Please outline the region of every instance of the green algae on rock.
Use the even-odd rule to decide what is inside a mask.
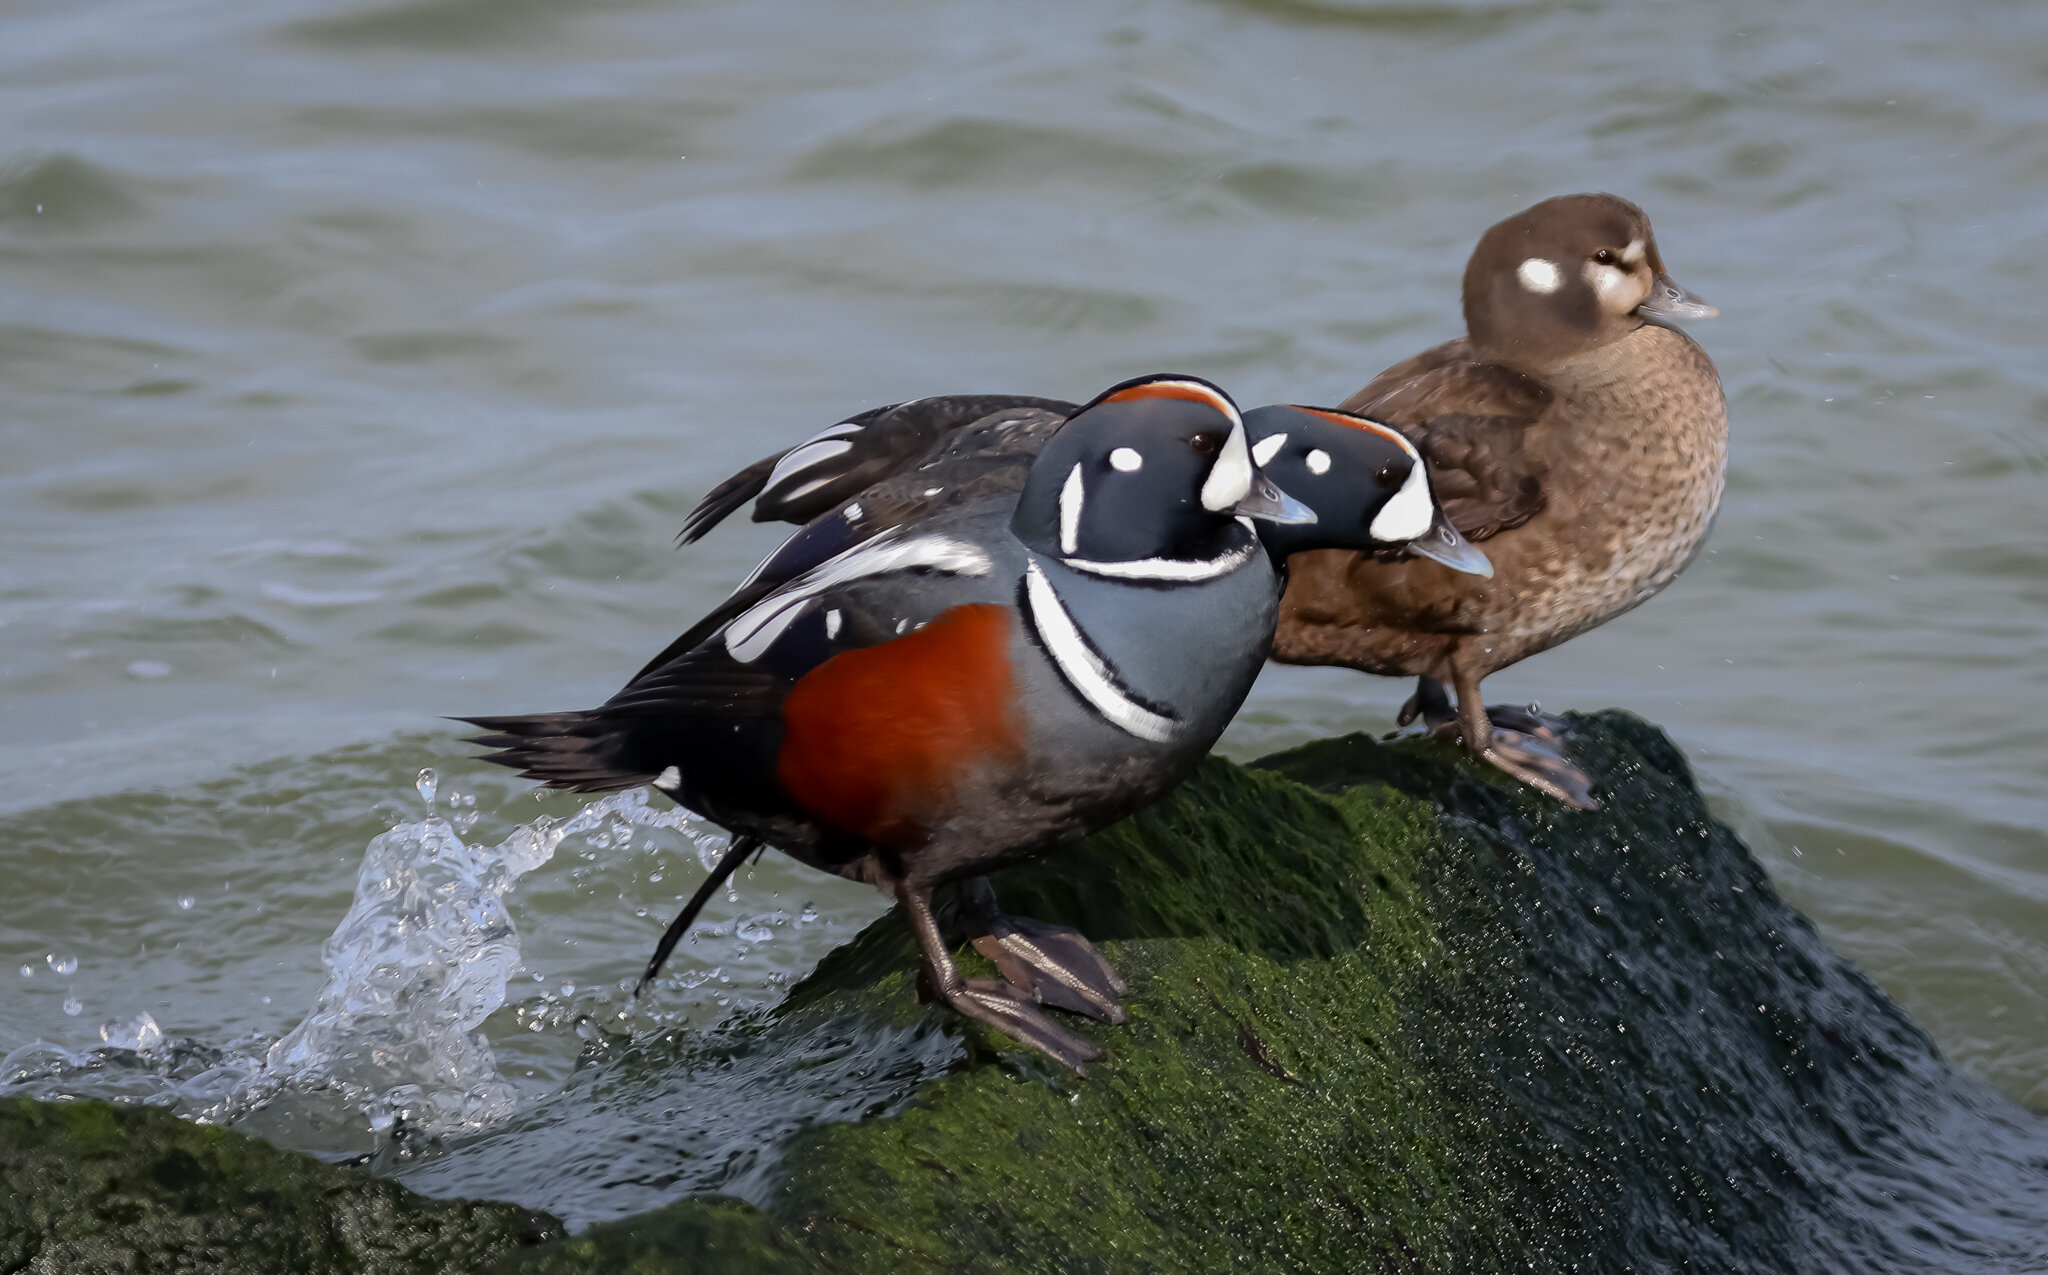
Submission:
[[[1214,759],[1177,796],[1061,856],[1001,876],[1005,907],[1083,929],[1131,983],[1126,1028],[1082,1028],[1110,1051],[1077,1083],[999,1035],[918,1009],[904,968],[910,941],[891,917],[834,955],[769,1019],[733,1032],[719,1048],[727,1064],[865,1028],[865,1069],[838,1111],[876,1099],[870,1119],[806,1119],[726,1185],[761,1210],[721,1215],[753,1244],[801,1250],[828,1271],[1772,1270],[2007,1269],[2048,1258],[2048,1134],[2040,1121],[1945,1067],[1926,1038],[1778,898],[1737,839],[1710,817],[1680,755],[1655,728],[1616,712],[1572,721],[1573,755],[1601,779],[1606,810],[1582,815],[1516,789],[1438,745],[1333,739],[1242,768]],[[708,1270],[685,1252],[664,1265],[653,1235],[701,1226],[704,1201],[685,1202],[531,1255],[552,1271]],[[620,1061],[647,1086],[636,1107],[625,1081],[606,1102],[613,1124],[692,1095],[714,1107],[723,1072],[705,1062],[685,1049],[687,1089],[663,1083],[659,1048]],[[944,1076],[908,1085],[931,1069],[912,1055],[940,1034],[961,1039]]]
[[[1079,1081],[1005,1037],[917,1003],[907,931],[888,917],[833,954],[777,1008],[716,1029],[600,1042],[569,1088],[490,1133],[401,1167],[399,1177],[431,1196],[511,1197],[565,1216],[577,1235],[528,1248],[553,1222],[508,1206],[432,1202],[385,1183],[160,1115],[91,1105],[0,1105],[0,1269],[173,1269],[338,1271],[691,1272],[1755,1271],[2048,1270],[2048,1125],[1944,1065],[1929,1041],[1778,897],[1733,834],[1711,818],[1677,749],[1639,719],[1611,713],[1570,720],[1573,759],[1600,778],[1604,811],[1568,812],[1436,743],[1350,737],[1313,744],[1245,768],[1214,758],[1173,798],[1061,855],[998,877],[1005,907],[1088,932],[1130,982],[1126,1027],[1080,1026],[1110,1052]]]
[[[222,1275],[347,1272],[353,1275],[453,1275],[485,1268],[518,1249],[561,1236],[559,1222],[514,1205],[426,1199],[384,1179],[329,1165],[223,1129],[185,1123],[162,1111],[96,1102],[57,1103],[0,1098],[0,1271],[60,1275],[106,1272],[204,1272]]]

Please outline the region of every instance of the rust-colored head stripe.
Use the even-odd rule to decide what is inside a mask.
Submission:
[[[1235,424],[1239,418],[1238,411],[1228,398],[1212,387],[1199,382],[1180,380],[1161,380],[1134,385],[1106,396],[1100,403],[1133,402],[1154,399],[1186,401],[1207,404],[1222,413]]]
[[[1300,405],[1292,405],[1298,410],[1315,416],[1340,426],[1378,435],[1394,443],[1411,456],[1417,455],[1413,446],[1407,438],[1391,427],[1368,418],[1330,409],[1311,407]]]

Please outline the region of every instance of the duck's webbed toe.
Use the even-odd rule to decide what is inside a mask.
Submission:
[[[1121,1026],[1128,1018],[1119,1000],[1127,988],[1114,970],[1086,938],[1073,929],[998,913],[972,941],[976,950],[996,964],[1007,983],[1043,1004],[1079,1014],[1106,1023]]]
[[[1030,994],[999,980],[963,980],[951,993],[940,993],[943,1000],[960,1013],[983,1022],[1044,1053],[1076,1073],[1085,1075],[1085,1063],[1103,1056],[1102,1048],[1058,1026],[1032,999]]]
[[[1527,706],[1488,706],[1487,715],[1497,731],[1509,731],[1532,737],[1554,748],[1562,742],[1564,722],[1562,718],[1542,712],[1535,704]]]
[[[999,980],[968,980],[963,978],[933,916],[928,889],[898,886],[897,895],[905,909],[925,959],[918,983],[921,997],[943,1001],[959,1012],[986,1023],[1041,1051],[1078,1074],[1085,1074],[1085,1062],[1103,1056],[1101,1048],[1059,1027],[1043,1012],[1033,994]]]
[[[1491,746],[1481,755],[1490,763],[1523,782],[1577,809],[1597,810],[1601,807],[1591,794],[1593,781],[1588,775],[1566,759],[1557,745],[1561,738],[1554,730],[1527,733],[1501,727],[1496,716]]]
[[[1002,913],[987,877],[965,880],[960,887],[960,913],[976,950],[995,964],[1009,984],[1041,1003],[1116,1026],[1128,1021],[1120,1000],[1128,988],[1090,941],[1075,929]]]

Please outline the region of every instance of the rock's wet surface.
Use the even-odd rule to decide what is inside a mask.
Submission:
[[[613,1039],[596,1033],[571,1090],[493,1133],[400,1167],[401,1180],[434,1196],[505,1196],[588,1229],[567,1242],[520,1248],[553,1224],[520,1211],[431,1204],[348,1171],[299,1162],[412,1215],[460,1217],[470,1244],[539,1270],[1146,1270],[2014,1271],[2048,1266],[2048,1124],[1948,1066],[1925,1035],[1778,896],[1738,839],[1710,817],[1678,750],[1640,719],[1613,713],[1571,719],[1571,752],[1600,779],[1601,813],[1569,813],[1430,743],[1323,740],[1246,769],[1215,759],[1175,798],[1063,855],[997,879],[1006,907],[1090,933],[1131,983],[1129,1025],[1081,1028],[1110,1050],[1080,1081],[1002,1037],[916,1002],[908,934],[889,916],[833,955],[778,1008],[708,1031]],[[167,1169],[154,1131],[109,1181],[147,1171],[187,1206],[187,1221],[123,1223],[106,1243],[183,1255],[195,1226],[220,1253],[254,1252],[311,1215],[294,1203],[240,1229],[221,1189],[183,1187],[190,1165]],[[61,1148],[26,1156],[10,1136],[4,1169],[16,1205],[0,1253],[33,1270],[86,1202],[65,1192]],[[192,1131],[256,1161],[288,1158],[218,1131]],[[342,1249],[312,1247],[300,1270],[343,1270]],[[64,1110],[21,1105],[16,1123]]]

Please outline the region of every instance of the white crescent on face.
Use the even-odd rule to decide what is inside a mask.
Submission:
[[[1430,529],[1435,515],[1435,506],[1430,493],[1424,464],[1418,459],[1411,466],[1410,473],[1400,489],[1389,499],[1370,524],[1369,533],[1375,540],[1388,543],[1400,543],[1418,539]]]
[[[1244,426],[1241,419],[1233,413],[1231,430],[1201,490],[1201,500],[1204,508],[1212,512],[1221,512],[1237,504],[1250,494],[1255,472]]]

